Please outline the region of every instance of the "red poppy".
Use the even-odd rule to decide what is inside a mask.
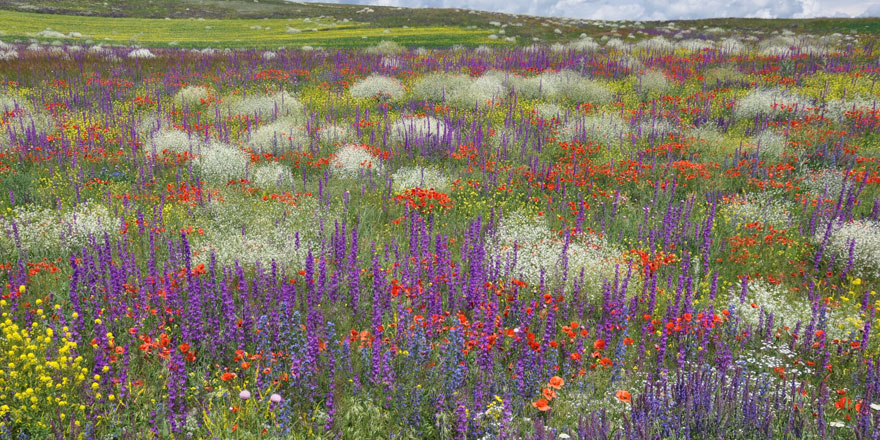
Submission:
[[[532,405],[536,408],[541,411],[547,411],[551,408],[548,405],[548,400],[542,398],[534,402],[532,402]]]
[[[558,376],[554,376],[548,381],[548,386],[552,388],[559,389],[565,384],[564,380],[560,377]]]
[[[594,342],[593,346],[595,350],[601,350],[605,348],[606,346],[606,342],[602,339],[598,339]]]
[[[221,379],[224,381],[228,381],[233,379],[237,376],[236,375],[235,373],[227,372],[221,376]]]
[[[250,363],[246,361],[244,362],[242,362],[240,366],[241,366],[241,368],[245,370],[249,368],[250,367]]]
[[[553,390],[549,388],[546,388],[542,389],[542,394],[546,400],[547,398],[548,402],[557,397],[557,393]]]
[[[618,390],[615,395],[618,400],[625,403],[631,403],[631,395],[628,391],[622,390]]]

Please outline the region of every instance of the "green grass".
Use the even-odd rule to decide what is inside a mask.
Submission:
[[[182,47],[242,47],[275,48],[282,46],[316,45],[321,46],[363,46],[373,44],[384,39],[390,39],[413,45],[441,45],[489,42],[488,31],[441,26],[382,29],[366,26],[359,23],[338,21],[333,19],[311,20],[284,18],[260,19],[169,19],[114,17],[97,17],[0,11],[0,22],[9,23],[4,29],[6,38],[33,38],[49,41],[61,39],[49,36],[41,36],[40,31],[51,30],[68,35],[73,32],[83,34],[81,38],[65,38],[64,40],[90,40],[96,43],[119,44],[138,44],[150,46],[178,45]],[[290,28],[300,30],[295,33],[287,32]]]

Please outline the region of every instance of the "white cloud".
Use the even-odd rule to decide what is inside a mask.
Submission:
[[[880,5],[864,0],[709,0],[534,0],[515,1],[504,0],[314,0],[322,2],[390,6],[441,8],[461,8],[508,13],[609,20],[670,20],[721,17],[772,18],[797,18],[841,16],[880,16]]]

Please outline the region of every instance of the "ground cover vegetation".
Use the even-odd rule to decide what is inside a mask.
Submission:
[[[389,37],[359,48],[279,47],[210,49],[194,41],[190,47],[100,44],[107,29],[34,28],[0,44],[0,382],[0,438],[83,439],[436,438],[440,439],[877,438],[880,434],[880,343],[875,335],[880,277],[880,87],[880,48],[870,32],[812,33],[666,24],[642,28],[633,34],[577,35],[533,45],[505,45],[503,27],[465,37],[472,47],[430,48]],[[327,21],[326,33],[346,30],[339,17]],[[287,16],[268,27],[294,26]]]

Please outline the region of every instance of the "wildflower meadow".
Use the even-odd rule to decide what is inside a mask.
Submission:
[[[0,44],[0,436],[6,439],[778,439],[880,439],[880,339],[876,335],[880,280],[880,41],[873,33],[691,27],[684,21],[632,31],[585,34],[550,43],[510,42],[516,26],[492,25],[493,34],[471,29],[477,44],[420,47],[387,39],[362,47],[247,48],[245,39],[226,49],[88,43],[68,32]],[[304,33],[282,29],[271,38],[308,42]]]

